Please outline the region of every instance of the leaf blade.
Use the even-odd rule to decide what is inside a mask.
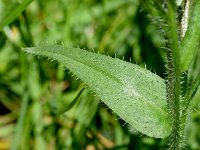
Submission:
[[[191,17],[186,34],[181,43],[180,48],[180,53],[181,67],[182,71],[188,70],[189,67],[194,59],[196,53],[197,53],[200,43],[200,29],[199,31],[200,25],[200,16],[199,18],[200,11],[199,6],[200,8],[200,0],[199,2],[198,0],[194,2],[191,14]]]
[[[164,80],[147,70],[139,67],[139,66],[106,56],[98,54],[75,48],[67,48],[57,45],[52,46],[45,46],[28,48],[24,49],[26,52],[31,53],[37,55],[49,57],[62,63],[72,72],[77,76],[91,88],[101,98],[103,102],[107,105],[117,114],[123,119],[134,127],[139,131],[146,135],[154,137],[161,138],[168,136],[171,130],[171,127],[168,119],[167,110],[165,85]]]
[[[33,0],[24,0],[18,5],[14,5],[4,13],[1,19],[0,24],[0,31],[2,30],[4,26],[8,25],[10,23],[17,17],[22,13],[20,12],[23,12],[26,8]]]

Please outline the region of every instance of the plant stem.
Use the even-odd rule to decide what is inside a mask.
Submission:
[[[168,83],[167,87],[168,95],[168,105],[171,121],[172,119],[172,129],[171,133],[169,137],[169,142],[170,148],[168,149],[173,150],[179,150],[180,144],[180,111],[179,104],[180,98],[179,100],[180,92],[180,84],[179,77],[177,77],[175,73],[175,69],[173,59],[170,52],[168,54]]]
[[[168,37],[170,41],[169,45],[171,49],[168,52],[168,56],[167,54],[168,60],[168,83],[167,87],[168,97],[168,105],[170,116],[172,123],[172,129],[171,133],[169,137],[169,149],[172,150],[179,150],[180,148],[180,137],[181,139],[180,132],[180,88],[180,77],[181,73],[180,66],[180,62],[179,45],[177,32],[176,17],[176,9],[174,4],[170,1],[169,0],[167,4],[168,8],[168,23],[170,31],[168,31]]]

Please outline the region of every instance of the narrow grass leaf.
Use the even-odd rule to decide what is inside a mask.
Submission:
[[[166,93],[166,88],[164,80],[158,76],[145,69],[138,66],[118,59],[103,55],[90,52],[76,48],[68,48],[63,46],[57,45],[42,45],[44,46],[25,48],[24,50],[29,53],[36,55],[43,56],[50,58],[59,62],[63,64],[74,74],[89,86],[102,100],[105,104],[109,107],[124,120],[131,125],[136,129],[146,135],[153,137],[159,138],[163,138],[169,135],[171,130],[170,122],[168,118],[167,110]]]
[[[0,32],[3,28],[3,27],[7,25],[12,22],[15,18],[19,16],[21,12],[25,10],[26,8],[33,0],[23,0],[20,4],[16,5],[18,4],[13,4],[13,5],[8,8],[10,9],[6,9],[5,13],[1,16],[0,25]]]
[[[22,99],[22,104],[19,117],[18,121],[17,122],[16,129],[15,133],[16,132],[14,137],[13,140],[11,147],[11,150],[17,150],[19,146],[20,142],[22,139],[21,137],[23,132],[23,128],[26,116],[28,104],[29,98],[28,99],[28,94],[24,94],[23,101]]]
[[[196,93],[198,88],[200,84],[200,72],[199,72],[196,78],[191,85],[191,87],[188,91],[187,99],[190,100],[193,98]]]
[[[61,114],[71,109],[71,107],[72,109],[75,104],[76,104],[80,97],[82,93],[85,89],[85,86],[84,88],[80,90],[80,91],[70,104],[63,110],[57,113],[60,114]]]

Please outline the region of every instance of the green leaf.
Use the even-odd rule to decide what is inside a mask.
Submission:
[[[0,32],[3,28],[3,27],[7,25],[12,22],[15,18],[19,16],[21,12],[25,10],[25,8],[34,0],[24,0],[19,4],[14,4],[14,3],[10,6],[8,7],[10,8],[7,8],[1,17],[0,22]]]
[[[85,87],[81,89],[77,95],[67,107],[64,108],[66,109],[61,110],[58,112],[55,113],[60,114],[61,114],[65,112],[71,110],[69,109],[74,108],[72,107],[76,104],[80,97],[82,93],[85,89]]]
[[[198,47],[200,43],[200,16],[199,18],[200,10],[200,1],[198,0],[196,0],[193,5],[192,12],[190,16],[191,17],[186,34],[181,43],[180,54],[181,58],[181,63],[182,71],[188,70],[189,67],[193,60],[196,53],[198,49]]]
[[[59,45],[47,46],[43,45],[45,46],[27,48],[23,49],[27,52],[36,55],[48,57],[59,62],[63,64],[74,74],[89,86],[102,100],[105,104],[109,107],[124,120],[131,125],[136,129],[146,135],[153,137],[159,138],[163,138],[169,135],[171,130],[170,122],[168,118],[167,110],[166,93],[166,87],[163,79],[147,70],[136,65],[114,58],[90,52],[76,48],[69,48]]]
[[[17,150],[19,146],[20,140],[22,139],[21,136],[22,138],[23,129],[25,121],[27,111],[28,107],[29,98],[27,93],[25,93],[22,100],[22,105],[20,111],[19,120],[18,118],[17,124],[15,128],[16,131],[14,132],[16,132],[14,138],[13,137],[13,142],[11,146],[11,150]]]
[[[187,99],[190,100],[192,99],[197,91],[200,84],[200,72],[199,72],[196,78],[192,83],[191,86],[188,91]]]

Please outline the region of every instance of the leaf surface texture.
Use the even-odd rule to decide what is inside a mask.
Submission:
[[[77,48],[69,48],[59,45],[51,45],[45,46],[25,48],[24,50],[29,53],[36,55],[43,56],[56,60],[61,63],[65,65],[67,69],[68,69],[85,83],[100,97],[102,101],[118,115],[124,120],[131,125],[136,129],[144,134],[152,137],[163,138],[169,135],[171,130],[170,122],[167,113],[166,90],[165,83],[163,79],[147,70],[136,65],[121,60],[116,58],[112,58],[108,56],[101,55]]]

